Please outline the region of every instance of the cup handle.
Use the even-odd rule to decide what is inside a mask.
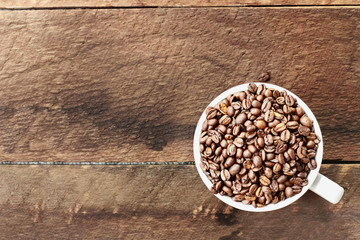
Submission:
[[[310,190],[317,194],[328,201],[334,204],[338,203],[342,197],[344,193],[344,188],[343,188],[339,185],[325,176],[319,173],[318,174],[313,184],[311,185]]]

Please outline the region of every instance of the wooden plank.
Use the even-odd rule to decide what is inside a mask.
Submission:
[[[339,204],[332,205],[311,192],[307,193],[295,203],[283,209],[266,213],[248,213],[228,207],[211,194],[205,187],[193,166],[94,166],[90,167],[72,166],[0,166],[1,187],[0,192],[0,239],[16,239],[20,238],[33,239],[99,239],[190,239],[233,239],[237,237],[244,239],[263,239],[267,238],[287,239],[291,236],[295,239],[321,239],[360,239],[360,206],[359,201],[360,191],[358,174],[360,170],[360,164],[351,165],[323,165],[320,171],[346,188],[345,195]]]
[[[135,1],[129,0],[89,0],[85,1],[77,0],[34,0],[30,1],[24,0],[4,0],[0,2],[0,8],[53,8],[76,7],[160,7],[171,7],[194,6],[274,6],[285,5],[289,6],[306,5],[317,5],[324,6],[331,5],[329,6],[338,5],[359,5],[358,0],[284,0],[205,0],[139,0]]]
[[[271,82],[290,89],[304,100],[317,116],[324,136],[326,160],[360,161],[360,134],[359,129],[360,109],[356,107],[359,100],[360,60],[360,8],[345,8],[341,10],[328,8],[276,8],[173,9],[122,9],[7,11],[0,11],[0,161],[121,161],[125,162],[150,161],[191,161],[193,132],[202,111],[213,98],[226,89],[236,85],[255,80],[262,71],[271,71]]]

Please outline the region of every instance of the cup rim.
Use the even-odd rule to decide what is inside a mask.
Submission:
[[[323,155],[323,140],[320,127],[317,120],[315,116],[307,105],[295,94],[287,89],[273,84],[258,82],[253,82],[258,86],[264,84],[268,88],[272,88],[280,91],[285,90],[296,99],[298,104],[302,107],[305,113],[309,118],[313,120],[314,132],[319,137],[320,141],[316,154],[315,159],[317,164],[317,168],[311,171],[307,177],[308,181],[308,185],[303,187],[301,192],[297,194],[290,198],[288,198],[275,204],[271,203],[261,208],[255,208],[251,205],[246,205],[240,202],[236,202],[232,200],[230,196],[222,196],[219,194],[214,194],[216,197],[225,203],[235,208],[246,211],[255,212],[265,212],[280,209],[289,205],[296,201],[300,198],[308,191],[310,187],[314,182],[319,172],[321,166]],[[200,144],[199,142],[201,133],[202,124],[205,120],[206,116],[205,112],[208,106],[214,106],[229,95],[239,91],[243,91],[247,90],[249,83],[245,83],[231,88],[223,92],[213,99],[209,105],[204,109],[198,122],[196,128],[194,135],[193,146],[194,155],[195,163],[197,170],[202,180],[210,191],[212,185],[210,181],[203,172],[200,167],[200,163],[201,157],[199,148]]]

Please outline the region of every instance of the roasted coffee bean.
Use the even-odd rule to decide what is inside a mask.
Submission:
[[[249,92],[254,93],[257,91],[257,87],[256,84],[252,83],[251,82],[248,86],[248,88]]]
[[[251,84],[248,90],[239,92],[229,95],[214,107],[208,107],[205,112],[206,119],[201,126],[202,132],[199,141],[199,146],[201,158],[200,167],[212,184],[211,192],[232,196],[234,201],[240,201],[245,204],[251,204],[255,207],[261,207],[271,203],[276,203],[301,192],[303,186],[308,184],[307,178],[309,171],[318,167],[315,160],[316,152],[320,140],[313,131],[313,121],[305,114],[303,109],[298,104],[295,98],[284,91],[269,89],[264,85]]]
[[[307,165],[311,171],[312,170],[313,170],[317,168],[317,164],[315,159],[311,159],[308,163]]]
[[[272,102],[268,101],[265,101],[267,99],[267,97],[264,101],[262,105],[261,108],[262,112],[266,112],[270,110],[272,106]]]
[[[284,105],[285,104],[285,100],[284,97],[278,97],[277,99],[276,97],[276,102],[280,105]]]
[[[301,159],[302,159],[307,156],[307,154],[306,147],[301,146],[297,148],[297,156]]]
[[[242,138],[238,137],[234,139],[234,142],[233,142],[236,147],[240,148],[244,146],[244,140]]]
[[[264,175],[261,175],[260,178],[260,183],[265,186],[268,186],[270,184],[270,180]]]
[[[261,129],[265,129],[267,124],[266,123],[264,120],[256,120],[254,124],[255,124],[256,128]]]
[[[273,172],[278,173],[282,170],[282,168],[281,164],[277,163],[273,166]]]
[[[225,168],[228,168],[232,166],[235,162],[235,158],[231,157],[228,157],[225,162],[224,165]]]
[[[274,141],[273,136],[269,134],[265,136],[264,141],[266,145],[273,145]]]
[[[229,124],[232,120],[231,117],[227,116],[229,115],[224,115],[220,118],[219,122],[220,124],[225,125]]]
[[[295,104],[295,100],[292,96],[288,95],[285,97],[285,103],[289,106],[293,106]]]
[[[312,120],[305,115],[303,115],[300,119],[300,123],[303,125],[307,127],[312,127],[313,122],[312,121]]]
[[[286,187],[285,184],[279,183],[279,191],[284,191]]]
[[[270,179],[270,177],[271,179],[273,175],[273,171],[270,169],[272,168],[266,167],[264,171],[265,176]]]
[[[270,185],[270,189],[273,190],[271,191],[275,193],[279,191],[279,186],[278,182],[274,179],[273,179]]]
[[[295,151],[293,148],[289,148],[287,151],[288,156],[289,154],[290,159],[295,159],[296,156]]]
[[[254,156],[253,161],[253,162],[256,168],[257,167],[261,167],[262,165],[262,160],[260,156]]]
[[[307,142],[306,147],[309,149],[311,149],[315,147],[315,142],[311,140]]]
[[[253,155],[252,154],[247,148],[243,153],[243,157],[245,158],[249,158]]]
[[[280,123],[276,125],[274,129],[276,132],[281,132],[285,130],[286,128],[286,124],[282,123]]]
[[[252,184],[249,189],[249,194],[253,196],[255,196],[256,191],[258,188],[257,184]]]
[[[273,110],[269,110],[265,113],[264,118],[264,120],[267,122],[272,122],[274,120],[275,116],[274,112]]]
[[[209,107],[207,110],[207,118],[208,120],[210,119],[214,119],[212,118],[216,117],[217,113],[217,109],[212,107]]]
[[[264,148],[265,152],[270,153],[274,152],[275,150],[276,149],[274,145],[266,145]]]
[[[215,189],[217,193],[221,191],[222,190],[223,182],[222,181],[218,181],[215,185]]]
[[[228,156],[234,156],[236,153],[236,148],[235,144],[229,144],[227,148],[227,152]]]
[[[239,135],[240,131],[240,127],[241,126],[237,125],[233,127],[232,134],[235,136]]]
[[[233,195],[232,191],[229,187],[225,186],[223,186],[222,191],[224,191],[227,195],[231,197]]]
[[[302,188],[301,186],[292,186],[293,192],[295,194],[297,194],[301,192]]]
[[[221,178],[223,181],[227,181],[230,180],[231,176],[229,172],[229,170],[225,169],[221,171]]]
[[[289,198],[293,196],[294,194],[292,187],[286,187],[285,192],[286,197]]]
[[[311,130],[310,129],[310,128],[300,125],[298,128],[298,132],[300,135],[307,136],[309,135]]]
[[[253,153],[257,152],[257,150],[255,146],[254,145],[250,145],[249,144],[248,149],[251,153]]]
[[[281,141],[286,142],[288,142],[290,140],[291,134],[289,130],[285,130],[281,133],[280,137]]]
[[[285,183],[283,182],[287,181],[287,176],[285,175],[281,175],[281,176],[277,178],[277,182],[280,183]]]
[[[275,152],[275,153],[279,154],[284,153],[287,149],[288,145],[287,147],[287,144],[281,141],[277,144],[277,146]]]
[[[258,140],[256,140],[259,147],[259,148],[263,148],[265,145],[264,138],[260,137],[258,138],[256,139]]]
[[[232,165],[229,169],[229,173],[233,176],[234,176],[238,173],[239,173],[241,166],[238,164],[236,163]]]
[[[244,200],[245,198],[245,196],[240,194],[236,194],[238,195],[234,195],[232,198],[232,200],[237,201],[235,202],[240,202]]]
[[[233,106],[229,106],[228,108],[227,106],[227,110],[226,114],[231,117],[235,114],[235,110]]]
[[[261,74],[258,76],[258,81],[261,82],[265,82],[270,80],[270,74],[269,72],[265,72]]]

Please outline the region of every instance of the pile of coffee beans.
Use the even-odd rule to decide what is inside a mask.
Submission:
[[[206,108],[206,119],[202,126],[202,133],[200,138],[201,168],[213,184],[212,189],[213,193],[230,196],[235,201],[239,201],[245,204],[251,204],[255,207],[262,207],[271,203],[275,204],[302,191],[302,187],[308,184],[307,177],[310,171],[317,167],[315,159],[316,151],[318,147],[319,139],[314,132],[312,120],[305,114],[303,109],[297,103],[296,99],[284,91],[280,91],[251,83],[246,91],[241,91],[230,95],[215,106]]]

